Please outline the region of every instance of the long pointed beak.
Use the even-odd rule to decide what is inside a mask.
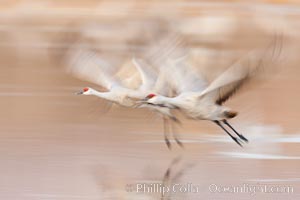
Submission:
[[[142,99],[137,101],[136,102],[135,107],[138,107],[148,103],[147,100],[148,99]]]
[[[79,91],[79,92],[74,93],[77,95],[82,95],[83,93],[83,91]]]
[[[143,99],[141,100],[136,101],[137,104],[140,105],[148,103],[147,102],[147,101]]]
[[[147,103],[148,98],[147,100],[147,98],[144,98],[142,99],[138,102]]]

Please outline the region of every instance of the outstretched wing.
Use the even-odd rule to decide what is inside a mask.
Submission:
[[[170,71],[169,78],[170,85],[172,86],[176,94],[179,95],[180,93],[189,92],[203,91],[207,86],[207,82],[200,74],[195,71],[195,68],[188,63],[187,56],[174,60],[169,60],[168,65]]]
[[[140,56],[146,63],[151,65],[152,68],[156,74],[155,83],[153,87],[149,87],[152,91],[159,94],[168,96],[168,95],[173,88],[170,87],[170,83],[172,79],[172,71],[169,67],[167,63],[168,60],[180,57],[184,54],[185,49],[184,48],[184,41],[182,36],[167,25],[158,37],[153,38],[153,40],[148,42],[144,49],[144,50]],[[141,63],[139,63],[142,68],[145,66]],[[149,69],[149,67],[145,67],[145,69]],[[149,72],[143,71],[147,74]]]
[[[152,90],[156,82],[157,78],[157,73],[155,73],[155,72],[149,64],[144,61],[146,60],[139,59],[137,58],[133,58],[132,61],[133,65],[134,64],[140,75],[142,80],[142,85],[138,88],[143,91],[147,91]]]
[[[149,47],[149,50],[145,54],[145,59],[151,63],[155,67],[158,72],[157,80],[153,91],[162,95],[167,96],[171,93],[178,95],[183,92],[202,91],[207,85],[205,80],[201,77],[199,75],[192,66],[190,66],[188,61],[189,57],[188,58],[189,53],[186,42],[183,36],[179,33],[176,32],[167,34],[158,41],[157,41]]]
[[[82,48],[72,48],[69,52],[67,58],[67,72],[72,74],[74,76],[83,80],[91,82],[99,85],[109,90],[114,84],[118,84],[118,81],[114,78],[114,74],[117,69],[113,69],[112,65],[96,53],[88,49]]]
[[[278,41],[277,36],[266,49],[262,51],[253,51],[249,53],[238,61],[224,72],[218,77],[203,91],[199,93],[199,98],[207,94],[212,92],[216,92],[215,100],[217,104],[221,104],[228,100],[232,96],[246,83],[253,78],[255,74],[256,74],[267,65],[272,65],[279,56],[281,52],[281,41]]]
[[[223,87],[219,88],[219,89],[216,100],[216,104],[221,105],[225,102],[239,90],[244,84],[250,80],[250,76],[246,76],[240,80],[233,83],[229,84],[225,87]]]

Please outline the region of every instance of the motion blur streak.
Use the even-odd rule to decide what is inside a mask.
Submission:
[[[238,185],[258,183],[267,183],[294,187],[294,194],[258,193],[250,197],[257,199],[296,199],[299,195],[299,141],[300,95],[299,91],[300,35],[300,3],[294,0],[221,1],[173,0],[168,1],[122,0],[59,0],[3,0],[0,4],[0,106],[2,114],[0,118],[0,199],[11,200],[29,200],[52,199],[58,200],[133,199],[249,199],[249,194],[211,193],[208,188],[212,183],[218,185]],[[114,105],[110,110],[106,102],[95,97],[77,97],[74,93],[86,86],[102,91],[106,90],[96,84],[83,81],[67,71],[71,55],[84,49],[101,59],[101,67],[106,67],[109,72],[135,89],[143,82],[132,62],[132,57],[148,59],[153,68],[171,58],[180,58],[186,51],[190,52],[185,58],[195,74],[203,74],[208,71],[204,78],[211,81],[244,55],[254,49],[264,49],[275,35],[282,35],[283,48],[276,64],[268,67],[225,104],[240,111],[239,116],[231,121],[232,125],[249,139],[250,143],[241,148],[233,143],[219,128],[208,122],[188,120],[175,112],[182,125],[173,127],[185,145],[184,150],[176,146],[170,152],[163,144],[161,119],[147,109],[131,109]],[[157,193],[137,193],[126,190],[127,184],[158,182],[166,185],[191,183],[199,188],[199,193],[173,193],[163,196]],[[168,75],[169,80],[177,76],[170,71]],[[174,46],[182,51],[172,54]],[[161,83],[163,89],[173,87]]]

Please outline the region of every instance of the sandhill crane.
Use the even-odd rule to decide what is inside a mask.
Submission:
[[[169,140],[169,136],[170,126],[173,127],[173,122],[180,125],[180,121],[173,114],[168,107],[165,107],[141,104],[140,102],[147,94],[155,92],[162,95],[169,96],[170,94],[171,88],[167,86],[165,77],[168,72],[161,70],[165,68],[161,67],[168,58],[175,53],[177,55],[179,51],[178,45],[180,45],[181,41],[180,35],[176,33],[170,33],[160,39],[148,44],[139,59],[133,57],[132,62],[134,64],[136,73],[132,73],[130,77],[125,80],[122,78],[118,78],[116,75],[120,69],[116,69],[116,65],[111,65],[108,63],[93,51],[80,44],[76,45],[76,44],[70,49],[68,60],[69,72],[78,78],[98,84],[107,90],[107,92],[99,92],[94,89],[87,87],[78,93],[84,95],[93,95],[113,103],[132,108],[147,108],[160,114],[163,118],[164,134],[165,141],[169,149],[171,148],[171,144]],[[137,88],[130,82],[134,82],[138,78],[142,78],[142,84]],[[182,147],[183,146],[173,129],[173,136],[177,144]]]
[[[72,52],[72,58],[69,63],[69,67],[68,71],[75,76],[80,78],[97,84],[103,87],[108,91],[104,92],[100,92],[90,87],[86,87],[81,91],[76,94],[83,95],[93,95],[119,105],[132,108],[147,108],[160,114],[163,118],[165,142],[170,150],[171,144],[168,137],[168,132],[169,120],[177,123],[181,123],[172,113],[169,108],[142,104],[140,102],[145,96],[151,92],[155,92],[166,95],[164,92],[154,88],[158,77],[156,72],[150,68],[151,66],[141,59],[133,58],[132,61],[139,75],[142,80],[142,84],[137,89],[133,88],[125,87],[125,85],[132,85],[129,83],[124,84],[122,83],[131,81],[137,77],[135,73],[126,80],[125,81],[118,78],[114,75],[116,70],[111,70],[110,68],[106,68],[99,65],[105,63],[94,52],[87,50],[81,50],[77,53]],[[173,136],[178,145],[182,147],[182,144],[175,133],[173,131]]]
[[[242,146],[241,141],[248,142],[248,141],[243,135],[239,133],[226,121],[236,116],[237,112],[229,108],[222,105],[225,102],[232,96],[233,96],[238,89],[252,77],[255,72],[264,64],[264,59],[268,60],[268,58],[272,59],[281,52],[281,47],[279,47],[279,51],[276,52],[277,45],[277,41],[275,37],[275,42],[272,42],[265,51],[252,51],[229,68],[209,84],[203,85],[204,80],[199,82],[187,79],[183,76],[178,79],[173,79],[179,87],[181,83],[189,82],[194,86],[194,91],[183,87],[181,93],[175,97],[170,97],[154,94],[147,95],[145,99],[145,103],[162,107],[167,107],[171,109],[179,109],[186,117],[198,120],[209,120],[214,122],[224,130],[238,145]],[[232,135],[222,124],[223,123],[229,127],[239,138]],[[182,63],[180,61],[172,64],[181,67]],[[252,62],[252,66],[246,65]]]

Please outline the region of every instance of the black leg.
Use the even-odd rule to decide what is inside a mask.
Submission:
[[[173,178],[171,178],[171,174],[174,169],[174,166],[178,165],[178,163],[182,160],[181,157],[182,156],[179,156],[173,159],[172,160],[168,168],[165,173],[162,181],[162,185],[165,187],[170,187],[173,183]],[[170,200],[170,195],[171,195],[168,191],[166,194],[162,193],[161,194],[161,200]]]
[[[178,145],[182,148],[184,148],[184,146],[182,142],[177,138],[175,136],[175,140]]]
[[[175,118],[171,118],[170,123],[172,129],[172,133],[175,140],[178,145],[182,148],[184,148],[184,146],[182,142],[180,141],[179,136],[176,130],[175,131],[175,126],[178,124],[180,124],[180,122],[177,118],[173,117]]]
[[[238,133],[227,121],[228,120],[223,120],[224,124],[226,124],[229,128],[233,130],[238,137],[246,142],[248,142],[248,139],[241,134]]]
[[[169,150],[171,149],[171,144],[168,138],[169,131],[168,128],[168,119],[164,118],[163,119],[164,132],[164,136],[165,142]]]
[[[213,121],[224,130],[237,144],[242,147],[242,145],[239,141],[238,138],[237,138],[233,136],[223,127],[219,121]]]

